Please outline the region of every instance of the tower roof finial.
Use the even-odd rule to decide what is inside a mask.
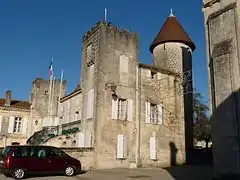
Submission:
[[[170,9],[170,13],[169,17],[174,17],[173,11],[174,10]]]

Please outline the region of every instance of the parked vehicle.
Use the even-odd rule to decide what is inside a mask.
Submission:
[[[26,175],[31,174],[47,175],[54,174],[64,174],[67,176],[73,176],[76,172],[81,171],[81,162],[78,160],[70,156],[58,148],[50,146],[6,146],[2,151],[0,155],[0,168],[1,172],[3,172],[5,176],[11,176],[16,179],[23,179]]]

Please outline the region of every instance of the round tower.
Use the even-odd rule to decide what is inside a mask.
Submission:
[[[153,61],[155,66],[172,71],[172,72],[181,73],[186,70],[190,70],[192,65],[191,60],[192,62],[192,52],[196,49],[195,45],[191,39],[185,31],[179,22],[173,14],[171,9],[171,13],[167,19],[157,35],[153,41],[150,47],[150,51],[153,55]]]

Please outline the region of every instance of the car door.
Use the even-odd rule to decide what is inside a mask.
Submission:
[[[30,149],[30,153],[31,161],[32,171],[36,172],[37,173],[47,173],[50,169],[50,163],[47,157],[47,151],[46,147],[37,146],[35,147],[31,147]]]
[[[13,148],[13,151],[11,155],[11,161],[12,167],[10,168],[21,168],[25,170],[26,171],[31,171],[31,163],[29,161],[29,154],[28,147],[22,146],[17,146]]]
[[[51,164],[51,171],[58,173],[59,172],[63,172],[65,169],[66,160],[64,159],[62,151],[61,151],[57,148],[53,147],[49,147],[48,151],[49,153],[49,154],[48,158]]]

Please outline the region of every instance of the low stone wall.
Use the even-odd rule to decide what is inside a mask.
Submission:
[[[83,170],[90,170],[94,169],[95,164],[94,157],[94,149],[92,148],[78,148],[66,147],[62,147],[61,149],[68,154],[73,157],[81,161],[82,166]]]

